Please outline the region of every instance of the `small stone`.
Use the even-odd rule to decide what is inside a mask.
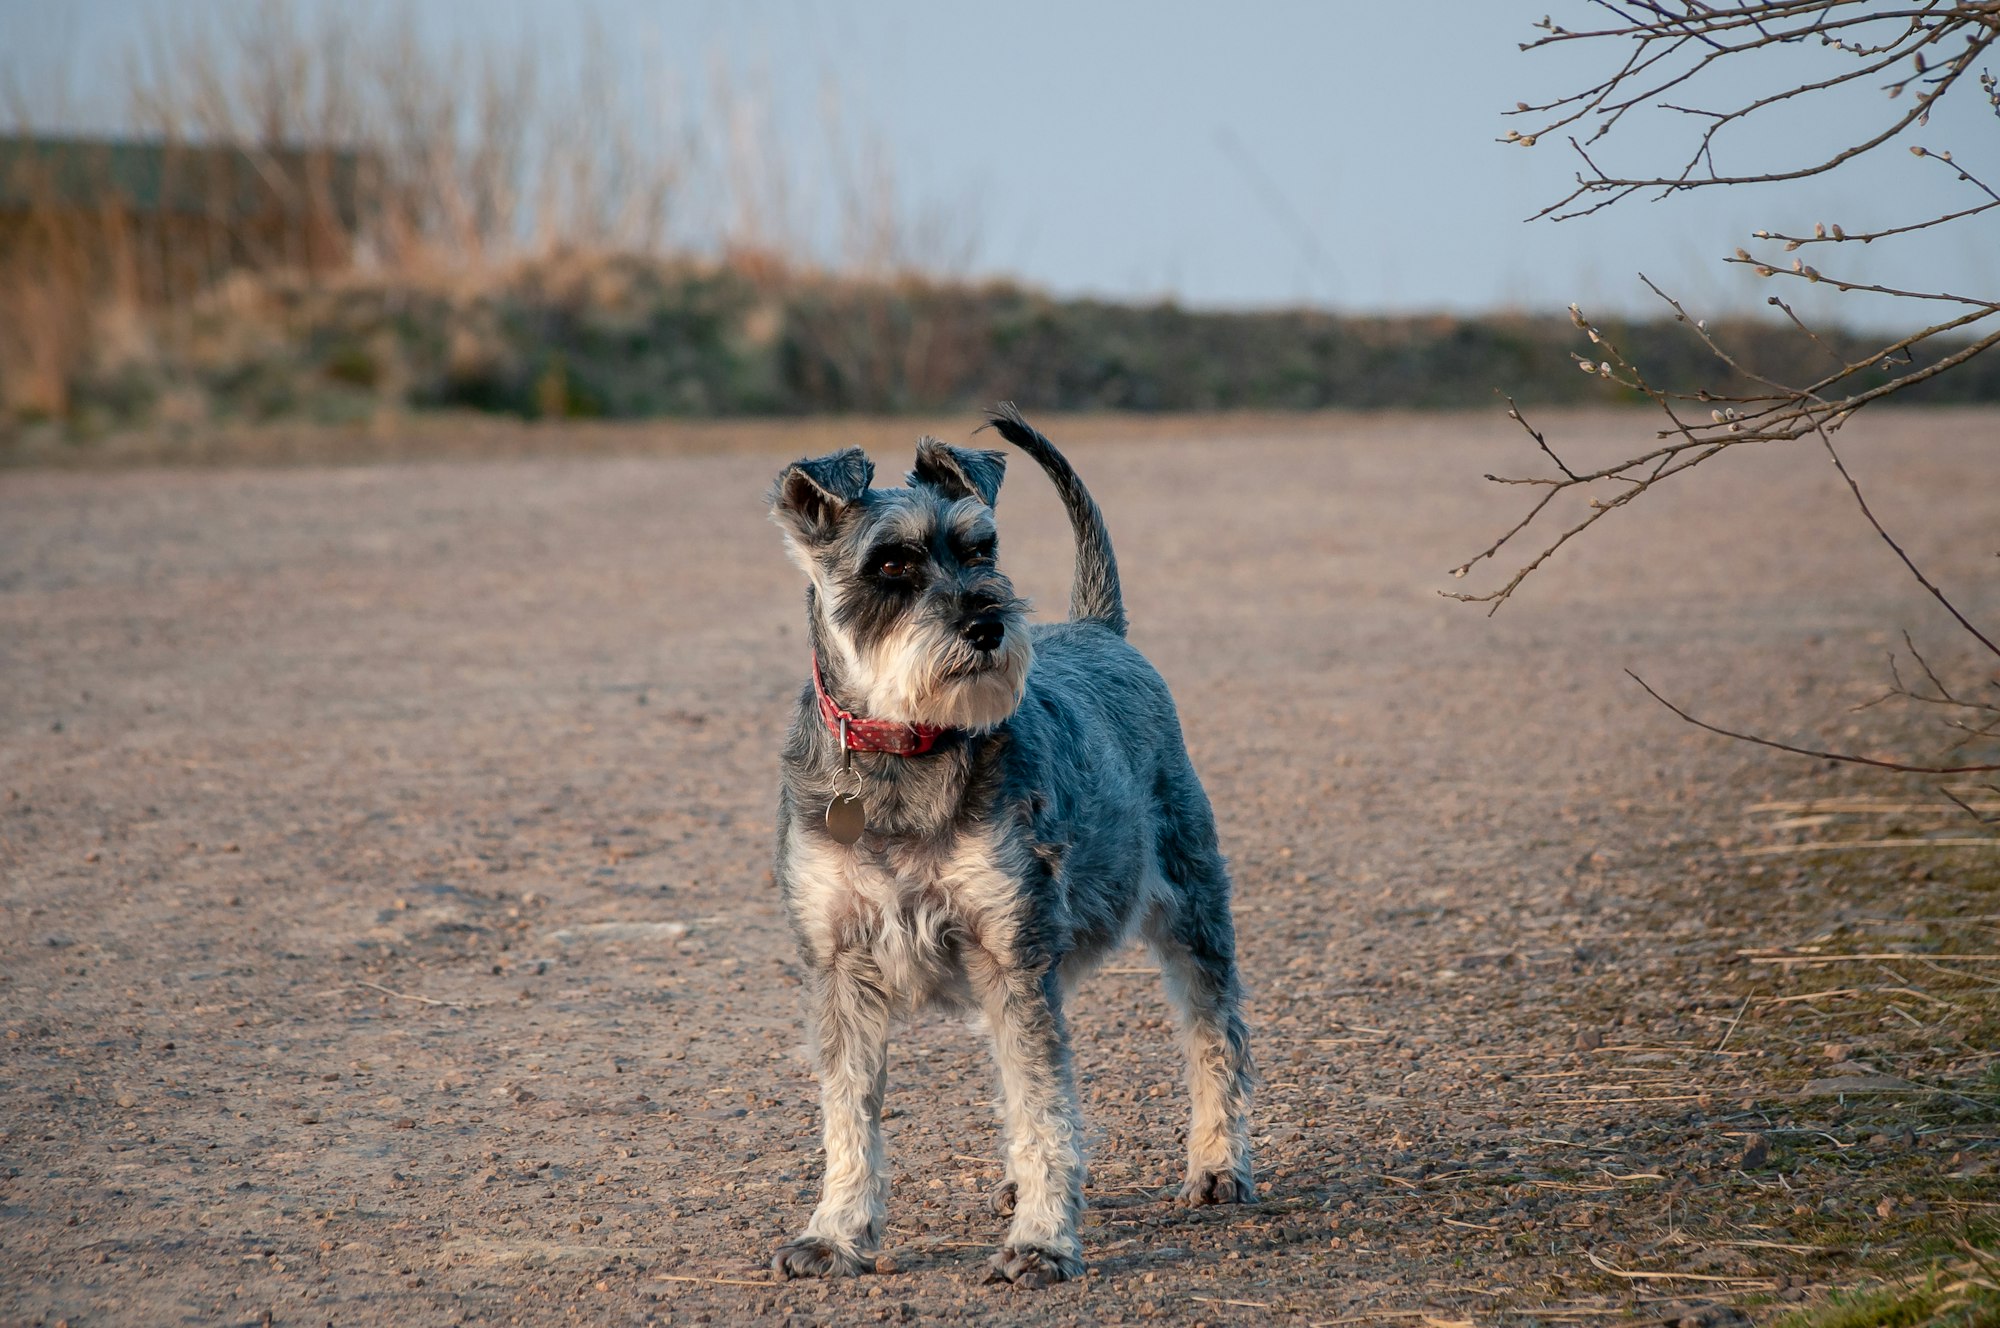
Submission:
[[[416,1124],[413,1118],[405,1117],[396,1120],[393,1124],[393,1128],[400,1130],[410,1130],[415,1128]]]
[[[1851,1059],[1855,1049],[1853,1045],[1848,1043],[1829,1043],[1822,1046],[1822,1053],[1827,1060],[1835,1062],[1842,1062]]]
[[[1580,1051],[1594,1051],[1602,1048],[1604,1041],[1602,1032],[1595,1029],[1585,1029],[1578,1032],[1575,1038],[1575,1048]]]
[[[1769,1162],[1770,1152],[1768,1139],[1762,1133],[1753,1133],[1745,1138],[1743,1148],[1737,1159],[1738,1168],[1744,1170],[1753,1170],[1763,1167]]]
[[[879,1274],[892,1274],[899,1271],[899,1266],[892,1254],[881,1253],[876,1256],[875,1263],[875,1271]]]

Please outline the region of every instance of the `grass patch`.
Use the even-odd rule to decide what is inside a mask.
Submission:
[[[1836,1293],[1820,1304],[1798,1310],[1776,1321],[1776,1328],[1995,1328],[2000,1325],[2000,1285],[1994,1281],[1992,1258],[1977,1254],[1963,1262],[1937,1264],[1922,1274],[1894,1283]]]

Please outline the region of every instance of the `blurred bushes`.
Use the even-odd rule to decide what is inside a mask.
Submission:
[[[239,272],[182,308],[138,315],[75,370],[66,392],[77,420],[98,427],[145,425],[161,418],[346,420],[398,409],[457,408],[534,418],[781,415],[966,409],[1005,398],[1039,409],[1156,411],[1485,406],[1502,390],[1525,403],[1607,403],[1619,392],[1576,369],[1574,354],[1589,350],[1566,317],[1348,317],[1313,311],[1199,312],[1176,306],[1059,299],[1014,284],[953,282],[914,277],[838,278],[770,263],[731,264],[637,256],[554,254],[475,274],[426,280],[403,273],[327,277]],[[1741,389],[1685,328],[1659,320],[1608,328],[1655,382]],[[1749,320],[1710,328],[1745,361],[1778,380],[1804,382],[1826,371],[1827,353],[1783,326]],[[1916,400],[2000,401],[2000,362],[1985,356],[1924,387]],[[1831,349],[1860,353],[1866,340],[1833,336]]]

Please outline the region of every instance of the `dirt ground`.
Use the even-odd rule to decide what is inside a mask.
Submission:
[[[836,1284],[771,1282],[767,1252],[804,1223],[816,1193],[816,1097],[803,1045],[797,970],[770,878],[776,746],[805,668],[799,584],[760,505],[769,477],[798,451],[851,440],[899,474],[913,441],[905,425],[742,426],[683,449],[668,429],[633,430],[627,455],[538,456],[327,465],[0,471],[0,1322],[11,1324],[994,1323],[1717,1323],[1770,1318],[1990,1221],[2000,1137],[1995,1014],[1995,851],[1915,843],[1980,833],[1887,786],[1697,733],[1643,697],[1624,667],[1706,716],[1804,740],[1883,747],[1905,719],[1846,708],[1877,690],[1901,627],[1951,660],[1951,634],[1869,530],[1818,453],[1732,457],[1612,518],[1492,619],[1437,594],[1523,508],[1480,475],[1534,461],[1518,428],[1494,414],[1175,422],[1159,435],[1049,421],[1109,514],[1138,643],[1172,684],[1233,863],[1260,1088],[1256,1208],[1173,1208],[1185,1104],[1157,978],[1136,948],[1084,988],[1073,1012],[1091,1152],[1086,1279],[1038,1293],[979,1284],[1002,1227],[985,1202],[999,1175],[990,1072],[979,1032],[940,1016],[904,1028],[892,1054],[890,1272]],[[1994,614],[2000,413],[1940,412],[1859,420],[1845,446],[1880,515],[1969,607]],[[1069,540],[1047,482],[1021,461],[1000,500],[1004,560],[1045,613],[1065,604]],[[1649,440],[1646,415],[1577,414],[1540,422],[1585,454]]]

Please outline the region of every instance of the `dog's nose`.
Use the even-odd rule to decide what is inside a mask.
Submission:
[[[987,614],[968,622],[961,631],[968,643],[981,652],[990,652],[998,648],[1004,639],[1006,625],[998,618]]]

